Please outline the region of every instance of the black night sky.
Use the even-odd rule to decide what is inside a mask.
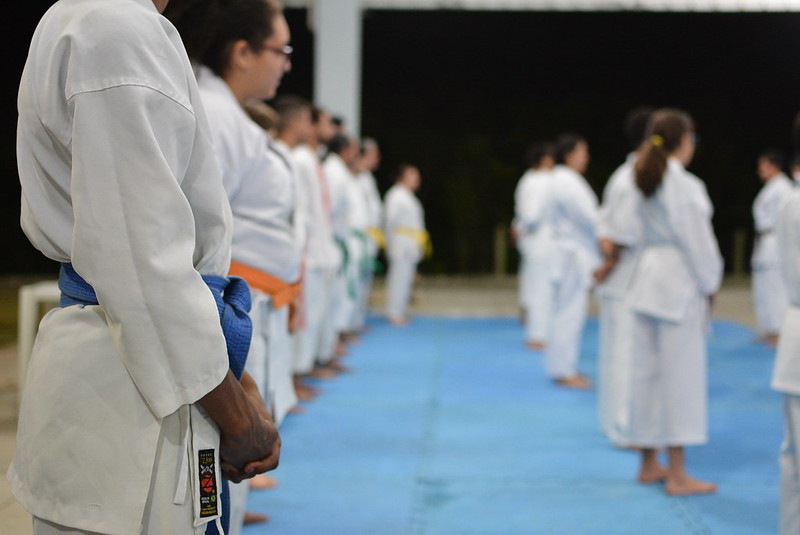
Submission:
[[[791,126],[800,104],[800,13],[696,14],[623,12],[544,13],[540,12],[372,11],[364,13],[364,33],[362,134],[374,137],[383,145],[384,165],[377,174],[382,192],[387,188],[391,169],[405,160],[417,164],[423,173],[422,197],[436,255],[421,267],[431,273],[487,273],[493,268],[492,240],[496,227],[511,220],[513,189],[523,170],[521,156],[530,141],[551,139],[563,131],[576,131],[588,138],[593,158],[587,177],[598,193],[628,150],[621,130],[624,113],[640,104],[686,108],[697,120],[700,145],[691,170],[705,180],[716,208],[715,228],[730,270],[735,230],[752,234],[751,203],[760,186],[755,175],[755,157],[768,146],[793,151]],[[0,270],[9,274],[51,271],[54,266],[36,253],[19,230],[19,190],[14,153],[16,87],[32,31],[50,1],[24,2],[6,46],[9,62],[2,102],[2,198],[3,250],[8,252]],[[313,97],[313,35],[308,31],[306,10],[287,10],[295,51],[292,70],[279,91]],[[516,257],[511,251],[508,267],[514,268]]]

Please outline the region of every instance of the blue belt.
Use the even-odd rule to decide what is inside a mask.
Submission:
[[[238,277],[228,277],[208,275],[202,275],[216,302],[222,328],[226,342],[230,369],[238,380],[242,378],[252,336],[252,323],[248,314],[251,307],[251,296],[249,287],[245,280]],[[94,288],[76,272],[71,263],[62,263],[60,270],[58,285],[61,292],[60,306],[65,307],[73,305],[99,305]],[[221,523],[224,531],[228,531],[230,520],[230,500],[226,499],[222,501]],[[215,524],[211,523],[207,528],[206,535],[216,535],[218,531]],[[222,480],[222,493],[229,495],[229,487],[227,479]]]
[[[230,368],[238,380],[243,373],[252,335],[252,324],[248,313],[251,307],[251,296],[248,284],[242,278],[208,275],[202,275],[216,302],[221,324],[227,347]],[[61,292],[60,306],[64,307],[75,305],[97,305],[98,301],[94,289],[74,269],[71,263],[63,263],[60,270],[58,286]]]

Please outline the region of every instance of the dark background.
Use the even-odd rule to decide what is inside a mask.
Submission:
[[[435,256],[421,266],[428,273],[488,273],[494,269],[493,242],[498,225],[508,225],[513,215],[513,190],[523,170],[522,155],[530,141],[553,139],[560,131],[577,131],[588,138],[593,159],[586,176],[598,193],[628,150],[621,126],[625,114],[639,104],[682,107],[697,120],[700,142],[692,170],[705,181],[716,209],[714,224],[730,272],[733,261],[734,235],[745,233],[748,253],[752,237],[751,205],[760,185],[755,174],[755,158],[768,146],[792,152],[792,122],[800,107],[800,13],[728,13],[700,14],[624,12],[551,13],[547,12],[375,11],[364,12],[362,134],[377,138],[383,148],[384,162],[377,175],[382,193],[388,188],[392,169],[402,162],[416,163],[424,174],[421,194],[434,244]],[[55,267],[32,248],[19,230],[19,189],[14,152],[16,87],[34,26],[51,1],[21,3],[6,48],[10,65],[3,86],[0,139],[2,174],[0,221],[3,231],[0,246],[5,253],[0,271],[8,273],[41,273]],[[293,71],[286,76],[279,92],[313,97],[313,36],[308,29],[306,10],[290,9],[286,13],[293,35]],[[516,269],[516,252],[509,247],[508,270]]]

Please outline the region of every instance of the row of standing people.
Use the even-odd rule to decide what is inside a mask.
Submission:
[[[334,132],[329,114],[298,97],[283,96],[266,109],[291,65],[290,31],[280,4],[272,0],[123,0],[74,0],[57,2],[38,24],[21,84],[18,147],[22,202],[22,226],[32,243],[48,257],[61,263],[62,306],[42,321],[31,360],[20,413],[17,453],[8,475],[14,494],[33,515],[35,533],[240,533],[245,520],[247,495],[255,477],[277,467],[281,444],[278,429],[289,413],[316,393],[306,377],[332,377],[348,368],[342,363],[348,337],[364,330],[374,264],[385,233],[389,263],[398,256],[403,280],[410,282],[425,236],[422,210],[412,192],[420,183],[417,168],[403,165],[383,207],[372,175],[381,157],[377,143]],[[401,286],[390,313],[398,323],[406,319],[408,291]]]
[[[520,277],[520,301],[525,311],[526,341],[530,348],[543,352],[546,372],[560,386],[591,389],[591,381],[576,369],[590,291],[595,288],[600,303],[599,385],[599,409],[601,428],[615,445],[640,451],[641,463],[638,479],[641,483],[665,482],[667,494],[678,495],[715,492],[716,485],[690,477],[685,466],[684,447],[707,442],[706,340],[712,297],[720,287],[724,265],[711,223],[713,208],[703,182],[687,170],[695,151],[694,123],[687,113],[673,109],[643,109],[632,112],[627,121],[633,150],[605,185],[601,204],[582,175],[588,162],[588,143],[577,136],[562,136],[555,142],[555,167],[549,167],[547,149],[535,149],[532,168],[520,181],[516,195],[515,230],[522,258]],[[658,460],[662,449],[667,453],[667,467]]]
[[[275,95],[283,74],[290,69],[289,29],[281,15],[273,17],[273,33],[263,46],[270,53],[268,62],[247,61],[254,48],[248,43],[260,35],[257,30],[235,39],[252,6],[265,4],[260,0],[243,0],[227,5],[229,26],[217,23],[214,35],[209,35],[209,23],[217,18],[214,8],[206,9],[204,24],[197,25],[197,5],[174,0],[165,12],[184,38],[189,56],[193,60],[233,216],[231,275],[243,277],[251,287],[254,332],[246,368],[259,386],[277,426],[304,401],[313,399],[318,391],[308,378],[331,378],[350,369],[344,362],[349,343],[365,332],[373,280],[381,248],[386,248],[389,261],[389,311],[391,321],[404,322],[407,296],[396,299],[395,294],[409,288],[418,257],[412,258],[403,246],[411,233],[413,250],[418,250],[416,233],[423,232],[422,212],[406,215],[420,205],[411,193],[419,184],[418,169],[409,165],[400,167],[395,186],[387,192],[385,211],[374,174],[382,159],[378,143],[370,138],[358,140],[327,111],[296,95]],[[247,513],[244,509],[249,484],[232,486],[231,534],[238,533]],[[400,270],[403,284],[391,284]]]

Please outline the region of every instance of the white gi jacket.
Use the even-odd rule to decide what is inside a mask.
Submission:
[[[326,157],[323,165],[323,169],[328,182],[331,205],[331,215],[334,234],[339,240],[346,241],[350,232],[350,218],[349,214],[350,206],[350,185],[354,181],[353,174],[338,154],[329,153]]]
[[[383,205],[374,175],[370,171],[365,171],[358,174],[356,178],[367,200],[367,216],[368,228],[372,228],[377,230],[381,230],[383,226]],[[374,257],[378,254],[379,245],[372,237],[370,240],[369,254]]]
[[[391,259],[396,259],[419,263],[423,256],[423,251],[418,240],[412,236],[397,230],[403,228],[415,231],[425,231],[424,211],[420,202],[411,190],[401,184],[395,184],[388,190],[384,199],[385,213],[385,232],[387,240],[387,256]]]
[[[624,247],[620,255],[619,261],[608,277],[598,288],[598,294],[602,297],[621,299],[625,296],[636,265],[637,256],[643,237],[643,231],[637,212],[637,204],[640,194],[634,178],[635,154],[630,154],[611,176],[603,192],[603,202],[599,210],[598,231],[600,239],[609,239],[616,244]]]
[[[306,260],[308,269],[335,269],[341,264],[341,253],[334,240],[330,207],[326,205],[327,184],[322,165],[316,152],[307,145],[299,145],[292,150],[292,157],[298,182],[302,184],[301,189],[308,197],[307,201],[308,211],[308,230],[309,234]]]
[[[778,247],[780,266],[788,295],[790,306],[786,314],[781,332],[772,379],[772,388],[790,395],[800,395],[800,191],[796,190],[791,192],[779,213],[775,227]]]
[[[752,211],[756,231],[758,235],[751,258],[751,265],[754,270],[773,267],[777,267],[779,260],[779,253],[777,247],[777,240],[773,232],[778,214],[782,205],[794,188],[794,183],[783,173],[765,183],[754,200]]]
[[[19,89],[18,157],[22,194],[21,224],[30,241],[47,257],[59,262],[72,262],[77,272],[95,288],[100,306],[72,306],[50,312],[42,322],[31,359],[19,421],[16,455],[8,475],[14,495],[32,515],[63,525],[110,534],[134,535],[140,532],[162,421],[188,414],[188,406],[217,386],[228,371],[226,348],[214,299],[199,274],[226,275],[229,262],[231,219],[193,74],[177,31],[156,10],[151,0],[73,0],[53,5],[35,31]],[[175,467],[175,481],[190,484],[187,463]],[[211,428],[210,442],[218,444],[218,434]]]
[[[631,289],[631,307],[638,312],[664,320],[678,323],[682,320],[688,309],[697,298],[712,295],[719,290],[723,274],[723,262],[711,222],[713,209],[704,184],[700,179],[686,170],[680,162],[670,157],[661,186],[654,196],[646,200],[641,196],[639,209],[644,221],[644,247],[639,259]]]
[[[521,178],[515,191],[515,216],[514,225],[519,234],[518,245],[519,252],[527,257],[536,256],[547,259],[551,254],[550,247],[552,247],[552,224],[551,172],[547,170],[531,170],[525,172]]]
[[[557,280],[565,270],[565,263],[577,262],[580,266],[583,279],[582,284],[587,288],[592,285],[592,273],[601,263],[597,231],[598,204],[596,195],[583,176],[565,165],[558,165],[554,168],[551,180],[551,216],[555,243],[553,269],[554,276]]]
[[[202,66],[198,68],[197,77],[204,105],[208,113],[216,153],[222,169],[224,186],[231,205],[233,221],[232,259],[272,275],[291,284],[298,280],[301,254],[294,225],[295,198],[297,193],[287,158],[270,147],[270,141],[265,131],[249,118],[225,82],[206,67]]]

